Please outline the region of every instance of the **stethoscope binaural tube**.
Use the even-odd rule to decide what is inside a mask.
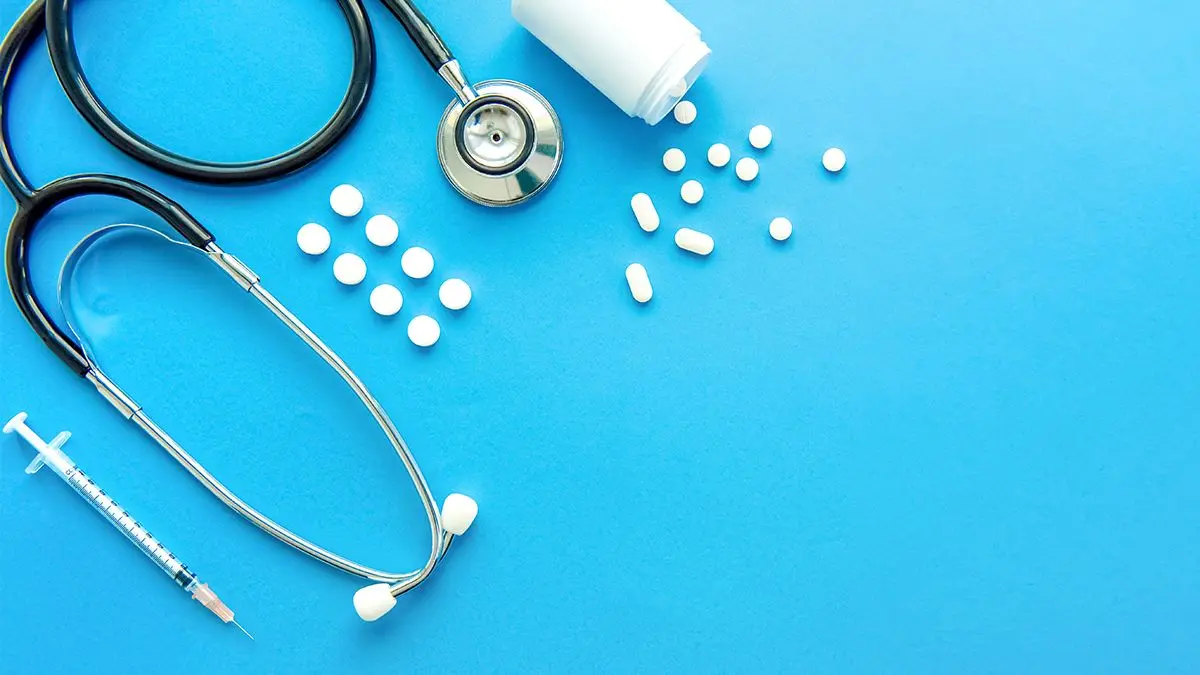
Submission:
[[[443,65],[455,59],[437,31],[418,8],[407,0],[381,0],[382,4],[392,13],[403,26],[413,42],[430,65],[434,71],[438,71]]]
[[[211,233],[177,203],[141,183],[112,175],[69,175],[33,192],[19,204],[6,240],[5,267],[14,300],[34,331],[60,359],[91,384],[123,416],[135,423],[225,505],[276,539],[317,560],[341,570],[377,582],[355,594],[354,607],[364,620],[373,621],[394,607],[394,598],[418,586],[432,573],[456,537],[466,531],[478,511],[475,502],[464,495],[450,494],[440,509],[409,448],[379,402],[340,357],[262,286],[258,276],[238,259],[220,249]],[[165,220],[185,241],[174,243],[196,249],[230,276],[299,337],[341,377],[369,411],[402,462],[425,508],[431,535],[430,555],[420,569],[404,573],[388,572],[365,566],[325,549],[287,529],[246,503],[203,467],[92,361],[77,337],[60,327],[50,316],[31,285],[29,265],[29,243],[38,224],[54,208],[74,198],[93,195],[113,196],[138,204]],[[69,258],[83,254],[78,247]],[[93,241],[102,231],[84,241]]]
[[[75,175],[59,179],[29,194],[26,200],[19,202],[6,238],[5,257],[5,271],[14,300],[27,321],[47,346],[77,374],[85,376],[92,367],[79,342],[55,323],[33,290],[29,266],[29,244],[38,223],[55,207],[77,197],[95,195],[114,196],[142,206],[164,220],[191,245],[202,250],[213,242],[212,234],[175,202],[141,183],[111,175],[96,174],[92,175]]]

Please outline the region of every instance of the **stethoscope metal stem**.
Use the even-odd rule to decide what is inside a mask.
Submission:
[[[400,595],[424,581],[432,572],[451,544],[454,537],[441,526],[437,502],[405,442],[380,404],[342,359],[326,345],[302,322],[259,283],[259,278],[252,270],[214,243],[209,243],[205,249],[209,259],[258,300],[338,373],[370,412],[403,463],[426,511],[431,533],[431,549],[429,557],[420,569],[404,573],[392,573],[362,565],[321,547],[280,525],[245,502],[208,471],[164,430],[153,421],[149,415],[94,364],[85,376],[122,415],[136,424],[224,504],[254,525],[282,542],[322,562],[356,576],[392,584],[392,595]]]
[[[437,72],[464,105],[468,104],[478,96],[477,92],[465,77],[460,64],[457,60],[451,60],[438,68]]]

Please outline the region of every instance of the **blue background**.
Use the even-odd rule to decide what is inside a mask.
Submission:
[[[213,586],[258,639],[252,643],[193,604],[49,474],[22,475],[31,452],[10,436],[0,444],[0,667],[4,673],[423,672],[1195,673],[1198,668],[1200,362],[1200,4],[1182,1],[940,0],[804,2],[677,0],[716,53],[692,97],[701,113],[692,127],[631,121],[515,24],[503,0],[423,3],[473,78],[525,79],[552,100],[567,127],[567,161],[554,187],[525,209],[486,211],[456,196],[437,170],[432,132],[449,95],[381,6],[369,1],[379,49],[377,88],[361,123],[333,153],[306,172],[269,185],[228,189],[185,183],[145,169],[108,146],[70,109],[39,46],[15,80],[12,109],[17,157],[38,185],[69,172],[108,171],[142,179],[184,204],[360,373],[404,432],[437,495],[460,490],[478,498],[482,515],[431,580],[375,625],[358,621],[349,599],[362,582],[297,555],[236,518],[43,348],[9,301],[0,304],[4,371],[0,415],[26,410],[44,437],[69,427],[71,455]],[[107,370],[177,439],[255,506],[337,552],[398,572],[420,565],[428,549],[426,524],[400,465],[350,392],[275,321],[211,267],[134,248],[83,272],[118,318],[98,347]],[[215,160],[252,159],[285,149],[318,128],[335,107],[349,74],[349,38],[334,3],[261,0],[154,3],[110,0],[75,3],[81,58],[102,99],[129,125],[166,147]],[[61,257],[88,230],[117,221],[154,222],[134,207],[94,197],[57,210],[34,245],[38,289],[51,298]],[[761,121],[776,131],[758,182],[748,187],[703,163],[703,150],[718,139],[747,155],[746,130]],[[404,245],[426,245],[439,261],[431,283],[415,285],[398,272]],[[469,280],[477,299],[460,317],[437,308],[436,283],[452,275]],[[405,340],[406,320],[422,310],[443,321],[443,341],[423,354]],[[335,253],[360,251],[370,266],[367,284],[347,290],[331,280]],[[329,213],[327,193],[341,181],[362,187],[368,207],[350,222]],[[407,296],[397,321],[374,317],[366,301],[371,285],[389,280]],[[318,260],[298,253],[294,233],[312,219],[332,229],[335,248]],[[689,258],[670,242],[676,226],[708,230],[719,243],[711,259]],[[634,225],[627,201],[638,190],[654,195],[666,224],[649,236]],[[373,250],[361,227],[376,212],[401,221],[401,243]],[[631,302],[622,270],[643,261],[656,287],[649,307]],[[834,144],[848,150],[849,167],[837,178],[820,170],[820,152]],[[689,210],[674,195],[686,177],[704,181],[706,200]],[[661,152],[674,145],[689,153],[682,177],[661,170]],[[779,246],[765,232],[776,214],[796,222],[796,236]],[[15,20],[24,3],[4,0],[2,19]]]

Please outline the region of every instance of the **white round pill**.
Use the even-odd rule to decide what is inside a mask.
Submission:
[[[407,329],[408,336],[411,342],[416,346],[425,348],[430,347],[436,343],[440,337],[440,326],[435,319],[427,315],[418,315],[411,320]]]
[[[702,200],[704,193],[703,187],[699,181],[695,180],[687,180],[681,187],[680,196],[686,204],[694,205],[698,203]]]
[[[441,304],[446,308],[450,310],[460,310],[464,308],[471,302],[472,296],[472,291],[469,285],[461,279],[455,278],[451,278],[442,283],[438,293]]]
[[[749,141],[752,146],[757,149],[765,149],[771,144],[773,136],[771,129],[764,125],[756,125],[749,131]]]
[[[369,219],[365,227],[366,238],[373,244],[380,247],[388,247],[395,243],[398,238],[399,229],[396,221],[392,218],[386,215],[374,215]]]
[[[373,310],[378,314],[382,316],[393,316],[399,312],[403,304],[403,298],[401,292],[395,286],[388,284],[382,284],[374,288],[370,296],[370,304]]]
[[[679,124],[689,125],[694,122],[697,116],[697,109],[694,103],[687,101],[681,101],[674,107],[674,117]]]
[[[682,98],[686,93],[688,89],[688,84],[686,80],[679,80],[672,88],[669,93],[673,98]]]
[[[351,253],[345,253],[336,258],[334,264],[333,269],[336,280],[345,285],[356,285],[360,283],[365,279],[367,268],[365,261],[358,255]]]
[[[426,249],[419,247],[412,247],[405,251],[401,259],[401,266],[404,273],[408,276],[414,279],[423,279],[429,276],[432,272],[434,268],[434,261],[433,257]]]
[[[769,227],[770,236],[777,241],[785,241],[790,237],[793,231],[793,225],[787,218],[781,217],[777,217],[770,222]]]
[[[729,147],[722,143],[716,143],[709,148],[707,156],[709,163],[714,167],[720,168],[726,166],[729,162],[731,158],[731,151]]]
[[[344,217],[353,217],[360,213],[364,204],[364,199],[362,193],[352,185],[342,184],[334,188],[330,195],[330,204],[335,213]]]
[[[331,236],[327,229],[316,223],[307,223],[298,230],[296,239],[299,247],[303,252],[309,255],[320,255],[326,252],[331,244]]]
[[[757,161],[752,158],[744,158],[739,160],[735,167],[735,171],[738,178],[745,182],[750,182],[756,179],[759,173],[759,166]]]
[[[664,168],[673,173],[678,173],[686,166],[686,157],[683,151],[677,148],[671,148],[664,153],[663,160]]]
[[[845,167],[847,160],[845,152],[839,148],[830,148],[823,153],[822,162],[825,169],[830,172],[835,173],[839,172]]]

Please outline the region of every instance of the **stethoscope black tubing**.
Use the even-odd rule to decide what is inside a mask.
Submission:
[[[58,179],[40,188],[34,188],[15,160],[9,130],[9,95],[13,76],[44,26],[51,60],[62,87],[80,114],[114,146],[136,159],[169,174],[199,182],[222,184],[240,184],[272,180],[306,167],[331,149],[353,126],[367,102],[374,78],[375,50],[370,23],[360,0],[337,0],[353,35],[354,61],[351,83],[339,108],[322,129],[297,147],[275,156],[251,162],[221,163],[192,159],[154,145],[123,125],[99,100],[82,71],[71,32],[71,0],[33,0],[0,43],[0,179],[16,200],[16,211],[7,235],[4,265],[10,290],[21,313],[49,349],[81,377],[89,372],[92,366],[77,339],[56,324],[32,288],[29,266],[29,245],[34,231],[45,215],[66,201],[86,195],[108,195],[135,203],[159,216],[191,245],[203,250],[215,237],[182,207],[154,189],[131,179],[105,174],[79,174]],[[423,15],[407,0],[384,0],[434,69],[454,58]]]
[[[44,0],[37,0],[27,7],[0,44],[0,178],[17,202],[18,212],[32,197],[35,189],[18,166],[12,147],[9,125],[9,106],[8,95],[18,67],[44,25],[43,12]]]
[[[455,58],[438,33],[422,13],[408,0],[381,0],[382,4],[400,21],[413,42],[421,52],[434,71],[436,71]]]
[[[49,349],[81,377],[92,368],[83,349],[74,336],[61,329],[50,316],[32,288],[29,266],[29,245],[33,231],[44,216],[55,207],[76,197],[96,195],[114,196],[139,205],[159,216],[192,245],[202,250],[215,239],[211,233],[181,206],[148,186],[126,178],[103,174],[81,174],[61,178],[33,192],[29,199],[19,204],[7,235],[5,269],[12,295],[21,313]]]
[[[269,181],[300,170],[325,154],[354,126],[369,97],[375,72],[375,47],[370,23],[361,0],[337,0],[352,35],[353,63],[350,83],[340,105],[327,123],[310,138],[293,148],[268,158],[242,162],[216,162],[189,158],[156,145],[127,127],[105,106],[93,89],[82,69],[72,32],[72,0],[48,0],[45,5],[45,23],[48,49],[54,70],[64,91],[80,115],[110,143],[126,154],[162,172],[193,181],[216,184],[242,184]]]
[[[5,271],[14,300],[26,320],[50,350],[79,375],[85,375],[91,368],[83,349],[76,339],[56,324],[34,292],[29,272],[29,246],[33,231],[44,216],[55,207],[73,198],[85,195],[110,195],[138,204],[160,216],[188,242],[202,249],[213,240],[212,234],[176,203],[149,187],[135,181],[111,175],[78,175],[61,178],[39,189],[34,188],[15,162],[9,131],[9,98],[12,80],[20,64],[39,34],[43,21],[44,0],[39,0],[28,6],[0,45],[0,178],[16,200],[15,213],[7,235],[5,258]]]

